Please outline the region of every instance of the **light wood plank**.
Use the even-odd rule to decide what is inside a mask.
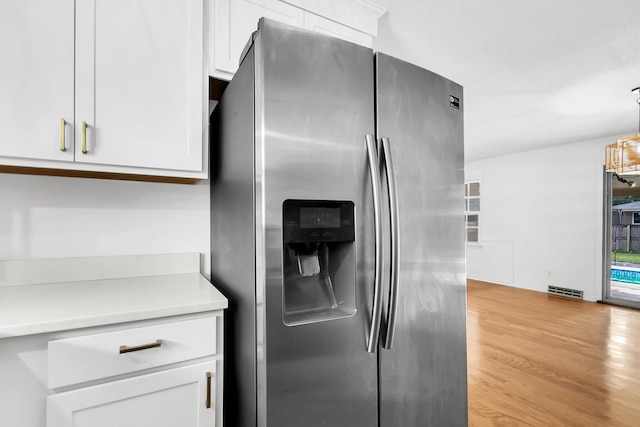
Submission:
[[[569,299],[521,289],[468,280],[468,318],[469,426],[638,426],[640,421],[640,311],[613,306]]]

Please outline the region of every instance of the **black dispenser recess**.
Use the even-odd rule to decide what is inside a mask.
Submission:
[[[355,240],[354,203],[349,201],[307,200],[288,200],[283,202],[283,323],[288,326],[293,326],[347,317],[355,314]]]

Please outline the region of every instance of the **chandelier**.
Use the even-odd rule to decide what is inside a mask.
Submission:
[[[619,175],[628,174],[640,175],[640,97],[636,101],[639,106],[639,132],[617,138],[616,142],[605,147],[605,168],[607,172],[613,172]],[[640,87],[636,87],[630,92],[640,91]]]

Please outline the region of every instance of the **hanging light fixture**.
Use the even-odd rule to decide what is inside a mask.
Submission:
[[[640,97],[636,101],[639,107],[639,128],[638,133],[628,135],[618,138],[616,142],[605,147],[605,154],[606,158],[605,165],[606,172],[613,172],[619,175],[626,174],[640,174]],[[637,87],[631,90],[632,93],[638,91],[640,96],[640,87]]]

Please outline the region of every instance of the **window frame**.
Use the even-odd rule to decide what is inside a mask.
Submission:
[[[470,245],[479,246],[481,243],[481,228],[480,224],[481,214],[481,189],[482,187],[480,179],[465,181],[464,186],[464,195],[465,229],[465,244]],[[469,210],[470,200],[478,200],[478,210]],[[476,231],[477,241],[471,241],[468,240],[470,230],[475,229]],[[470,189],[472,184],[477,184],[478,188],[477,194],[471,195]],[[469,225],[469,216],[476,216],[477,218],[476,225]]]

